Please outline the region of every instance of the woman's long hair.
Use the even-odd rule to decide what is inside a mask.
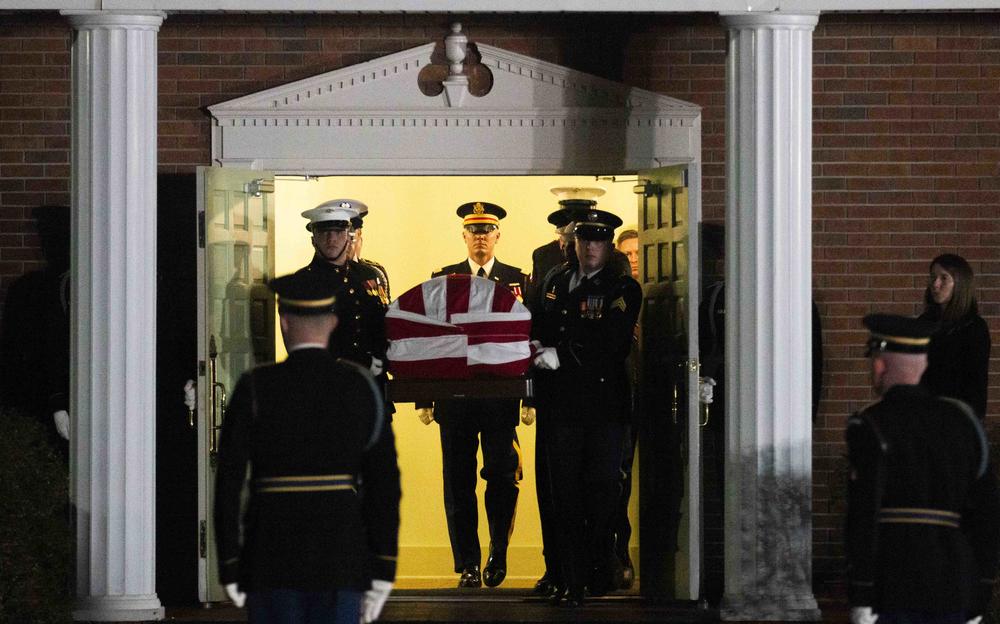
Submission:
[[[951,275],[954,281],[954,287],[951,299],[946,304],[940,305],[935,302],[932,295],[930,284],[925,290],[924,299],[926,312],[933,317],[944,322],[954,322],[964,317],[968,314],[978,312],[976,300],[974,293],[974,275],[971,267],[965,259],[955,254],[942,254],[933,259],[929,266],[929,272],[936,264]]]

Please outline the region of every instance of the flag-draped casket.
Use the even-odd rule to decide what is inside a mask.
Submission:
[[[439,379],[490,376],[516,377],[525,374],[532,360],[529,342],[530,314],[527,309],[506,286],[491,280],[470,275],[453,274],[430,279],[409,290],[392,303],[386,315],[386,329],[389,345],[387,355],[393,377],[400,379]]]

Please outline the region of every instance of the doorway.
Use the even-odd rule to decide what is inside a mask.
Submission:
[[[530,274],[532,250],[554,239],[554,228],[545,218],[559,206],[550,188],[596,186],[606,190],[597,205],[620,216],[628,228],[636,225],[635,176],[559,176],[338,176],[310,177],[277,175],[275,181],[275,275],[281,275],[296,270],[311,261],[313,252],[300,212],[333,198],[352,198],[365,202],[371,210],[365,220],[363,257],[382,263],[388,272],[393,299],[430,277],[431,272],[468,257],[455,209],[464,202],[481,200],[496,203],[506,209],[495,257]],[[400,551],[397,586],[402,589],[449,589],[457,584],[446,526],[442,490],[440,443],[436,423],[425,427],[416,416],[412,403],[397,403],[394,424],[404,494],[401,509]],[[520,484],[515,526],[508,555],[509,569],[503,588],[530,588],[544,571],[535,484],[534,457],[535,427],[520,424],[518,430],[524,477]],[[488,548],[489,541],[483,504],[483,480],[478,487],[481,544]],[[638,495],[631,498],[632,525],[638,529]],[[633,560],[638,561],[639,534],[636,530],[631,541]],[[283,359],[284,350],[278,333],[277,360]]]

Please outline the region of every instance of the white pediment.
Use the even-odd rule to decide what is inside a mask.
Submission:
[[[245,96],[208,107],[213,119],[213,160],[222,164],[240,164],[282,171],[373,173],[395,170],[416,173],[577,173],[598,168],[604,171],[622,171],[679,162],[696,162],[700,155],[700,106],[483,44],[476,45],[482,64],[492,73],[492,88],[480,98],[466,93],[457,104],[443,92],[431,97],[420,91],[418,77],[431,63],[436,44],[431,43]]]

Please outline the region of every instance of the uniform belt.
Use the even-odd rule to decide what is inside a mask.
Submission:
[[[299,475],[264,477],[255,479],[255,490],[260,493],[285,493],[338,491],[345,490],[356,491],[355,479],[353,475],[347,474],[338,474],[336,475]]]
[[[939,526],[954,528],[960,528],[961,515],[957,512],[928,508],[909,508],[897,507],[895,508],[884,508],[879,511],[878,522],[884,524],[915,524]]]

